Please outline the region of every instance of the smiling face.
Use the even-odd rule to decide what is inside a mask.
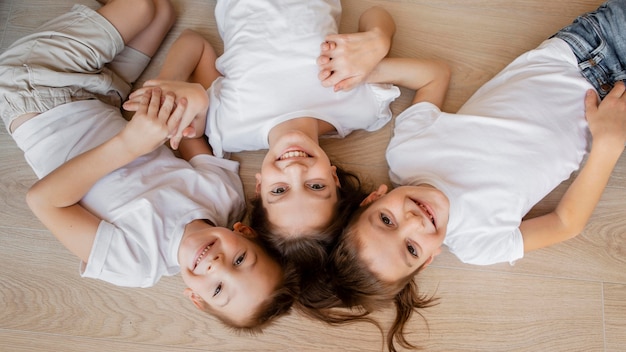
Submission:
[[[271,146],[262,162],[261,173],[257,174],[257,191],[267,212],[269,221],[279,234],[290,236],[321,230],[328,226],[334,212],[337,201],[337,188],[339,184],[335,166],[331,165],[329,158],[317,143],[305,134],[297,131],[282,134]]]
[[[269,256],[265,250],[246,236],[254,236],[254,231],[239,223],[235,225],[236,232],[225,228],[208,226],[197,226],[186,232],[180,245],[178,255],[183,280],[188,287],[186,293],[198,308],[207,310],[239,325],[244,325],[262,302],[266,300],[279,285],[282,275],[282,271],[277,262]]]
[[[372,203],[361,215],[352,229],[361,244],[360,256],[380,279],[391,282],[395,282],[414,274],[418,268],[428,265],[439,252],[446,234],[449,212],[449,203],[447,198],[441,191],[429,186],[407,186],[399,187],[386,194],[386,187],[382,186],[378,191],[374,192],[365,200],[364,204]]]

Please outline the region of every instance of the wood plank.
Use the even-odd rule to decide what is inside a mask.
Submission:
[[[496,273],[471,270],[427,268],[417,280],[423,283],[425,293],[435,292],[440,298],[440,305],[429,309],[425,316],[428,325],[420,324],[410,325],[415,336],[412,341],[422,344],[427,351],[601,351],[603,347],[602,284],[576,280],[558,279],[510,273]]]
[[[604,310],[605,318],[606,344],[605,351],[609,352],[613,352],[623,351],[626,344],[626,285],[620,284],[604,283]]]

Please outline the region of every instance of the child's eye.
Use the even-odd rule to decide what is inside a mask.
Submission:
[[[407,249],[410,254],[415,257],[418,257],[418,255],[417,251],[413,245],[409,243],[408,245],[407,243]]]
[[[313,183],[315,184],[309,184],[308,187],[313,190],[322,190],[326,188],[325,185],[317,183]]]
[[[244,262],[246,255],[246,253],[245,253],[238,257],[237,257],[234,263],[235,266],[239,266],[240,265]]]
[[[216,288],[214,292],[213,297],[217,296],[222,290],[222,283],[220,283],[217,288]]]
[[[393,224],[393,220],[392,222],[391,218],[386,215],[382,213],[380,214],[380,218],[383,223],[384,224],[388,226],[392,226]]]
[[[277,187],[271,190],[271,193],[276,195],[284,193],[286,191],[286,187],[284,187],[280,186],[282,187]]]

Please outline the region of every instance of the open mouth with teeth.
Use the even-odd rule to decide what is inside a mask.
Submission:
[[[200,252],[194,263],[194,265],[193,269],[195,269],[207,253],[215,242],[210,242],[212,243],[207,244],[205,248]]]
[[[433,212],[430,208],[430,207],[416,200],[414,200],[415,204],[425,213],[433,225],[436,227],[435,217],[434,216]]]
[[[304,158],[311,157],[309,154],[301,150],[291,150],[286,152],[279,156],[278,160],[285,160],[293,158]]]

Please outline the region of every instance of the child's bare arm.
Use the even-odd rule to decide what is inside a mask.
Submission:
[[[160,72],[156,79],[161,80],[168,80],[183,81],[199,83],[207,90],[214,80],[220,75],[215,66],[217,56],[213,48],[207,40],[202,37],[199,33],[189,29],[185,29],[172,45],[169,50]]]
[[[321,46],[321,54],[317,61],[320,68],[319,78],[325,87],[333,86],[335,91],[343,90],[347,91],[364,82],[369,74],[380,61],[388,54],[395,29],[395,24],[393,19],[387,11],[380,7],[375,6],[365,11],[359,19],[359,33],[329,35]]]
[[[376,67],[368,77],[367,82],[374,83],[390,83],[412,89],[416,91],[412,104],[424,101],[432,103],[441,109],[446,95],[451,74],[449,66],[445,63],[441,61],[409,58],[384,58]]]
[[[204,135],[194,138],[183,138],[180,143],[178,148],[181,158],[188,161],[194,157],[201,154],[213,155],[213,151]]]
[[[583,230],[597,205],[619,158],[623,151],[626,140],[626,90],[623,82],[618,82],[612,90],[598,106],[596,93],[592,90],[588,91],[585,98],[586,114],[593,140],[591,151],[585,164],[576,178],[566,192],[554,211],[543,216],[523,221],[520,227],[524,242],[524,251],[528,251],[544,247],[561,242],[576,236]]]
[[[168,134],[167,121],[172,116],[182,115],[184,104],[174,108],[174,95],[168,95],[160,107],[161,94],[158,89],[143,96],[138,112],[121,132],[103,144],[70,160],[34,184],[27,194],[27,202],[32,211],[66,248],[86,262],[89,257],[97,229],[101,220],[78,203],[98,180],[116,169],[153,150],[164,143]]]

